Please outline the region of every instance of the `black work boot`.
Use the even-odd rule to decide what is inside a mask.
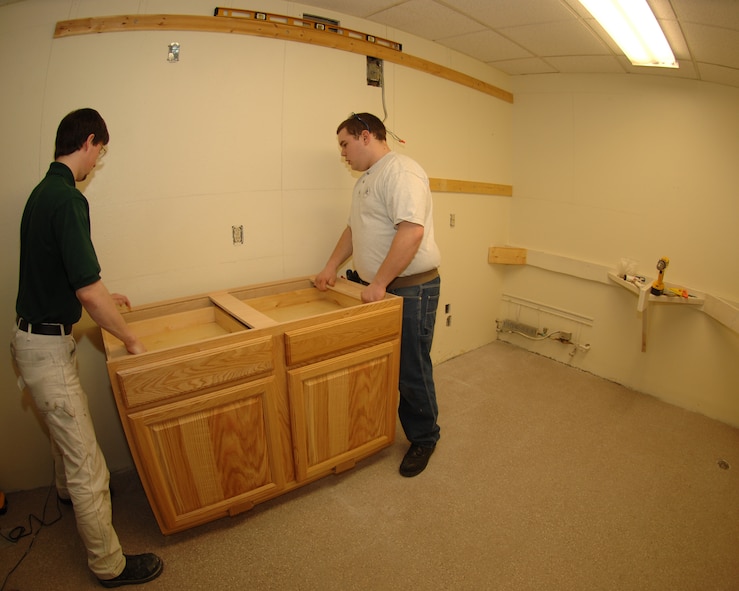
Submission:
[[[124,569],[116,578],[105,580],[99,579],[100,584],[105,587],[111,588],[126,585],[132,585],[144,583],[152,580],[158,577],[161,573],[163,569],[163,563],[159,557],[151,553],[137,555],[126,555],[126,565]]]
[[[405,455],[399,469],[400,474],[405,477],[412,477],[421,473],[426,467],[431,456],[435,449],[435,445],[425,445],[412,443],[408,451]]]

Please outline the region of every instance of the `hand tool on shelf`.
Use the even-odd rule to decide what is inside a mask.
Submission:
[[[651,294],[658,296],[663,294],[665,286],[664,285],[664,272],[668,265],[669,265],[669,261],[668,257],[663,257],[659,259],[657,264],[658,276],[652,284],[651,287]]]
[[[685,299],[690,298],[694,298],[697,297],[689,293],[687,289],[675,287],[665,288],[665,295],[676,296],[681,297]]]

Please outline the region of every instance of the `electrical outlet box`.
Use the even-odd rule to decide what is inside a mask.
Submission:
[[[179,61],[180,45],[178,42],[171,42],[168,47],[168,52],[167,61],[171,63],[177,62]]]
[[[367,56],[366,75],[367,85],[379,87],[383,87],[383,60],[369,56]]]

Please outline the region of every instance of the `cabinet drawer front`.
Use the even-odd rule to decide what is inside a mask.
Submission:
[[[274,371],[272,337],[266,337],[240,345],[212,349],[180,356],[173,359],[127,369],[117,370],[116,375],[124,403],[129,408],[220,385],[251,378]]]
[[[393,307],[314,326],[285,332],[286,360],[288,365],[295,365],[371,343],[390,340],[400,334],[402,319],[402,306]]]

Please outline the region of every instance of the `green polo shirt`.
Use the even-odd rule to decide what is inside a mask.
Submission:
[[[89,205],[84,195],[76,188],[73,173],[65,164],[53,162],[44,178],[32,192],[26,204],[21,222],[19,285],[16,307],[17,314],[31,323],[50,323],[73,324],[81,318],[82,306],[75,294],[76,290],[94,283],[100,279],[100,267],[91,239]]]

